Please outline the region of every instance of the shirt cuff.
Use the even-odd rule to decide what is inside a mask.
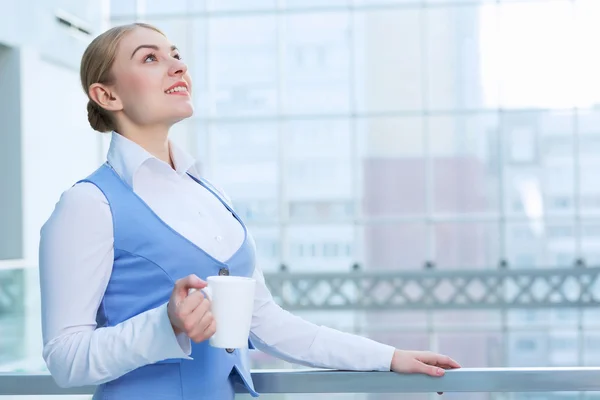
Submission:
[[[388,372],[391,371],[392,362],[396,349],[395,347],[380,343],[376,343],[379,345],[373,349],[377,355],[377,359],[379,359],[381,364],[377,368],[377,365],[375,370],[380,371],[384,371]]]
[[[396,348],[388,345],[365,338],[364,348],[358,351],[364,351],[365,358],[363,360],[364,364],[361,369],[371,371],[380,371],[387,372],[391,371],[391,367],[392,361]]]
[[[191,342],[188,336],[183,333],[176,335],[169,319],[167,309],[167,302],[153,310],[152,316],[151,318],[155,319],[156,335],[156,346],[158,361],[175,358],[192,359],[188,356],[191,354]]]

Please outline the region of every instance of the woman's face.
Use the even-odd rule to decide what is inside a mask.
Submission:
[[[193,104],[191,98],[192,83],[186,65],[182,60],[178,50],[167,38],[158,32],[142,27],[138,27],[123,37],[119,45],[112,71],[114,79],[113,91],[117,98],[123,113],[130,121],[139,126],[165,125],[169,126],[183,119],[190,117],[193,113]]]

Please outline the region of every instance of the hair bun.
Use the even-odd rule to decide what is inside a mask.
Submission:
[[[104,110],[94,102],[91,100],[89,100],[87,106],[88,120],[92,128],[97,131],[102,133],[109,132],[114,130],[113,124],[110,118]]]

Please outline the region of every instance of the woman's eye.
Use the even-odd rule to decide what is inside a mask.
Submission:
[[[144,62],[156,61],[157,59],[155,55],[154,54],[150,54],[145,57]]]
[[[179,54],[174,54],[176,55],[172,56],[178,60],[182,60],[182,56]]]

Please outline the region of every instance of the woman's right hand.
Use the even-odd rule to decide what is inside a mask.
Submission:
[[[201,289],[207,286],[207,283],[195,275],[192,274],[184,278],[177,280],[171,295],[167,308],[169,318],[175,334],[185,333],[192,340],[197,343],[207,340],[215,333],[216,329],[215,321],[211,312],[211,303],[200,290],[196,290],[189,294],[190,289]]]

